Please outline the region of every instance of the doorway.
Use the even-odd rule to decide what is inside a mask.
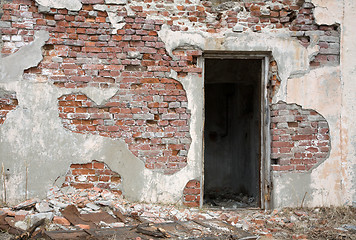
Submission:
[[[204,65],[205,113],[204,138],[204,205],[229,208],[250,207],[261,207],[262,202],[262,171],[264,151],[263,141],[264,137],[263,119],[264,103],[265,98],[262,89],[264,81],[264,62],[263,58],[252,59],[214,58],[205,57]]]

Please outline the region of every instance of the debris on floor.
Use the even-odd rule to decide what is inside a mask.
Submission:
[[[229,209],[233,210],[238,208],[257,207],[257,202],[255,198],[242,193],[237,194],[230,191],[218,191],[220,192],[215,192],[205,193],[204,196],[204,204],[208,205],[210,207],[216,207],[225,209]]]
[[[206,238],[213,239],[255,239],[259,238],[265,239],[356,239],[356,211],[354,207],[331,208],[293,209],[286,208],[280,210],[266,211],[255,208],[220,208],[207,206],[201,209],[193,208],[188,208],[172,205],[163,205],[129,202],[119,194],[105,189],[96,188],[86,189],[76,189],[72,187],[59,188],[55,187],[49,190],[46,200],[34,199],[28,200],[11,208],[0,208],[0,229],[18,237],[15,239],[26,239],[42,237],[49,239],[74,239],[92,237],[96,239],[154,239],[159,238],[182,239],[202,239]]]

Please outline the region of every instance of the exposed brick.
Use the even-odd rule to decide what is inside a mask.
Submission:
[[[76,188],[83,189],[96,187],[99,188],[104,188],[113,191],[113,190],[121,192],[120,185],[118,185],[121,181],[121,176],[117,173],[111,170],[105,163],[94,160],[90,163],[78,164],[71,164],[70,168],[65,178],[65,183],[64,181],[63,186],[72,186]]]
[[[8,113],[16,108],[18,104],[18,101],[16,97],[16,93],[14,92],[10,92],[0,89],[0,124],[3,124],[5,121]]]
[[[272,105],[272,118],[278,118],[278,123],[271,124],[272,139],[271,148],[272,156],[274,159],[278,159],[278,163],[272,166],[272,170],[277,171],[308,171],[317,163],[325,160],[330,150],[329,131],[328,124],[324,118],[314,110],[306,110],[295,104],[287,104],[283,102],[279,102],[276,104]],[[284,124],[285,127],[282,132],[278,127],[280,124]],[[287,119],[296,119],[296,121],[290,122]]]
[[[209,1],[197,1],[171,7],[171,1],[161,1],[147,8],[130,2],[125,7],[135,12],[134,16],[127,16],[127,11],[119,7],[118,14],[125,26],[114,33],[111,24],[107,20],[108,14],[104,11],[95,10],[95,4],[105,4],[105,0],[83,0],[83,9],[77,13],[72,13],[65,9],[51,9],[51,14],[38,13],[33,1],[26,0],[19,2],[9,2],[4,5],[3,22],[11,25],[1,30],[4,46],[1,51],[6,56],[17,51],[21,45],[30,43],[34,38],[34,32],[40,29],[48,31],[51,37],[43,49],[44,59],[39,65],[24,72],[33,78],[43,78],[44,73],[48,74],[48,78],[58,87],[77,89],[90,86],[100,88],[116,87],[120,90],[106,106],[97,106],[89,98],[81,99],[79,94],[69,94],[79,99],[59,99],[58,105],[59,115],[65,128],[78,133],[99,135],[115,139],[120,138],[125,141],[136,156],[145,162],[151,169],[156,167],[166,172],[175,173],[188,162],[184,156],[182,165],[175,164],[171,159],[176,156],[178,150],[188,151],[190,145],[189,128],[190,114],[187,108],[182,105],[186,100],[186,92],[178,81],[166,78],[172,70],[176,71],[179,77],[186,77],[189,73],[201,77],[202,69],[197,66],[196,57],[202,55],[202,50],[185,50],[173,51],[177,58],[173,60],[166,50],[164,43],[157,36],[163,24],[170,25],[172,30],[178,31],[189,30],[187,26],[193,23],[199,30],[213,33],[225,31],[239,23],[247,24],[242,31],[253,30],[257,34],[265,28],[283,28],[304,47],[308,47],[312,36],[319,36],[320,51],[309,65],[313,68],[328,65],[338,65],[340,60],[340,34],[338,25],[316,25],[313,14],[314,5],[310,3],[298,4],[293,1],[278,1],[278,4],[246,2],[246,16],[241,18],[236,11],[229,10],[221,12],[213,11]],[[301,130],[299,123],[308,121],[304,116],[296,114],[285,115],[274,113],[271,122],[280,124],[273,125],[273,150],[282,149],[283,154],[288,152],[288,147],[293,148],[295,141],[309,145],[306,140],[322,140],[329,141],[329,135],[323,130],[318,132],[322,139],[316,138],[315,128]],[[271,58],[269,73],[269,99],[273,98],[280,86],[277,63]],[[132,135],[146,135],[140,139],[149,139],[149,149],[157,151],[167,159],[158,163],[157,156],[149,156],[134,150],[140,147],[137,139]],[[7,113],[17,106],[16,96],[11,103],[0,103],[0,124],[4,124]],[[163,150],[154,149],[159,141],[165,141],[163,148],[173,150],[165,156]],[[170,143],[179,141],[188,142],[176,150]],[[186,26],[181,26],[175,23],[179,18],[191,22]],[[166,133],[182,133],[186,136],[163,136],[159,134]],[[290,140],[280,136],[292,133],[296,128],[300,134],[292,134]],[[268,14],[262,12],[264,4],[271,10]],[[327,152],[325,148],[318,148],[318,154]],[[137,56],[128,57],[129,52],[137,52]],[[134,113],[126,110],[134,108],[141,109]],[[164,96],[158,101],[152,99]],[[21,14],[17,13],[21,5]],[[150,16],[155,15],[154,21]]]
[[[199,207],[200,203],[200,190],[201,190],[200,186],[200,182],[197,180],[190,180],[188,182],[183,190],[183,203],[185,206],[192,207]]]

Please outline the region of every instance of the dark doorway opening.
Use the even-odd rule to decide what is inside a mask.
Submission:
[[[261,83],[262,59],[223,59],[205,58],[205,115],[204,138],[204,203],[213,206],[230,208],[247,207],[259,207],[261,194],[260,185],[261,151]]]

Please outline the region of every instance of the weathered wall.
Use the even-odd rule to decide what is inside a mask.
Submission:
[[[351,0],[344,0],[344,9],[342,39],[343,48],[341,54],[342,63],[341,66],[341,91],[342,96],[341,101],[342,106],[341,113],[341,132],[340,130],[342,148],[341,171],[343,174],[342,182],[344,185],[344,192],[347,193],[344,202],[350,204],[356,205],[356,129],[354,125],[356,114],[356,108],[354,102],[356,98],[356,91],[355,93],[356,85],[355,79],[356,67],[356,42],[354,41],[356,33],[356,30],[354,26],[354,14],[356,10],[356,2]]]
[[[159,202],[181,202],[184,188],[192,178],[202,183],[203,82],[201,56],[204,51],[269,51],[274,59],[270,72],[277,72],[271,85],[278,83],[271,101],[272,105],[281,100],[315,111],[327,121],[330,130],[331,148],[329,156],[319,162],[318,166],[307,171],[273,171],[273,201],[275,207],[300,205],[305,194],[305,206],[350,204],[355,197],[355,183],[352,179],[355,168],[355,133],[352,125],[355,82],[351,81],[354,68],[353,51],[352,12],[356,5],[350,0],[261,1],[231,2],[215,6],[208,1],[143,1],[103,0],[49,1],[13,0],[4,4],[1,20],[2,54],[0,65],[0,96],[8,96],[0,103],[7,108],[6,117],[1,111],[0,138],[1,161],[4,165],[5,189],[0,189],[8,202],[20,201],[26,196],[44,196],[47,187],[61,183],[71,164],[90,162],[94,159],[106,163],[110,169],[121,175],[123,195],[133,200]],[[341,49],[341,68],[340,64],[340,29],[342,30]]]
[[[315,16],[318,23],[331,24],[340,23],[342,32],[341,43],[341,67],[322,68],[313,70],[301,77],[288,79],[287,92],[287,102],[294,102],[299,104],[306,108],[314,109],[326,119],[330,127],[331,149],[329,157],[316,168],[309,172],[305,173],[292,173],[288,174],[278,173],[274,173],[274,206],[284,206],[288,205],[299,206],[302,204],[310,206],[353,204],[355,193],[355,187],[353,178],[355,171],[355,154],[354,150],[352,141],[349,137],[354,135],[354,128],[349,125],[349,117],[354,116],[354,110],[351,103],[355,97],[354,91],[355,87],[353,83],[351,75],[355,68],[355,59],[351,55],[351,39],[355,34],[349,17],[355,9],[355,3],[351,1],[316,1],[312,1],[316,6]]]

